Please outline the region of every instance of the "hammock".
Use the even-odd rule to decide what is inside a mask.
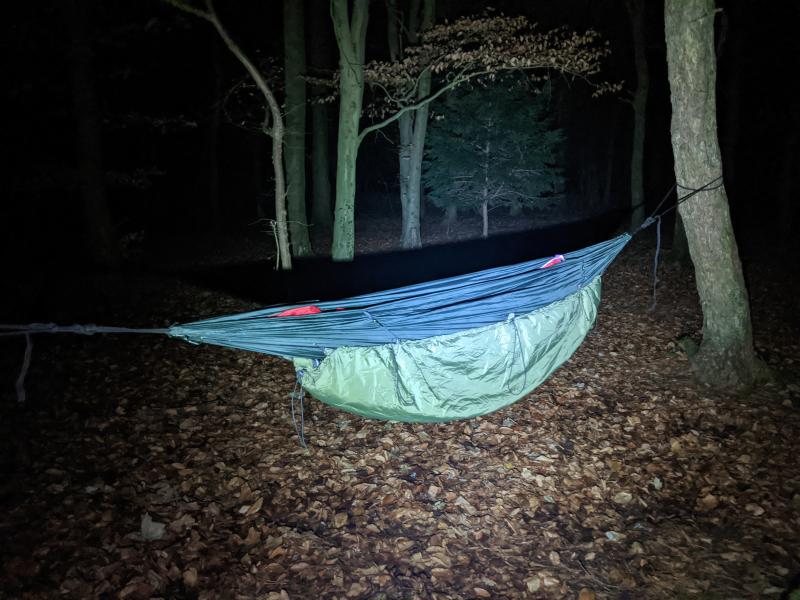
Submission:
[[[22,369],[15,385],[19,403],[25,400],[24,380],[31,360],[31,335],[38,333],[141,333],[164,334],[196,344],[211,344],[286,357],[293,361],[299,385],[320,400],[335,407],[370,418],[415,422],[437,422],[476,417],[505,407],[532,391],[575,352],[594,323],[600,299],[600,276],[632,237],[626,233],[610,240],[549,259],[545,258],[331,302],[276,307],[194,322],[163,329],[137,329],[88,325],[59,326],[54,324],[0,325],[0,336],[25,335],[27,342]],[[642,227],[654,222],[652,216]]]
[[[435,422],[469,418],[495,411],[527,395],[573,354],[593,325],[600,299],[600,276],[632,237],[625,235],[564,255],[563,260],[541,259],[332,302],[276,307],[173,326],[165,331],[168,335],[197,344],[211,344],[286,357],[293,360],[299,384],[324,403],[367,417],[412,422]]]

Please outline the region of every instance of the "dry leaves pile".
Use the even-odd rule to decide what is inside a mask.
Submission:
[[[39,341],[30,383],[31,406],[2,420],[9,459],[2,487],[0,598],[537,598],[777,598],[790,575],[800,568],[800,451],[797,383],[779,379],[744,397],[716,395],[693,384],[678,338],[699,328],[700,320],[690,278],[668,267],[663,275],[658,309],[648,313],[650,249],[639,245],[628,250],[608,273],[599,323],[572,360],[529,397],[489,417],[437,426],[372,422],[308,401],[305,416],[308,451],[302,450],[291,426],[288,395],[295,383],[290,364],[279,359],[212,347],[195,347],[160,338],[52,338]],[[170,289],[136,283],[135,289],[117,289],[131,300],[131,318],[152,319],[155,310],[166,320],[251,308],[243,303],[175,285]],[[797,323],[787,323],[776,299],[770,298],[771,272],[757,273],[754,308],[759,342],[774,367],[798,375]]]

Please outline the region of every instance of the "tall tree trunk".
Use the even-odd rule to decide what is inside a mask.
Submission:
[[[287,203],[291,249],[294,256],[306,256],[312,254],[306,212],[305,159],[306,111],[305,55],[304,17],[303,0],[284,0],[283,6],[285,68],[285,91],[286,134],[284,138],[285,146],[287,185]]]
[[[634,117],[634,126],[631,161],[631,202],[632,210],[630,226],[631,230],[641,225],[645,218],[644,167],[644,157],[646,122],[646,110],[649,85],[649,74],[646,55],[645,24],[645,0],[626,0],[631,26],[637,82],[636,88],[632,102]]]
[[[691,261],[685,227],[679,212],[675,216],[675,222],[673,232],[673,237],[671,253],[671,259],[681,267],[688,267]]]
[[[401,243],[402,248],[415,248],[421,246],[421,225],[422,165],[429,110],[429,104],[417,110],[404,113],[398,120],[400,139],[399,163],[400,179],[400,195],[402,212]],[[408,14],[408,19],[404,28],[408,43],[415,44],[418,40],[419,34],[433,26],[435,10],[435,0],[411,0]],[[396,0],[387,0],[388,19],[387,32],[391,60],[398,61],[402,58],[401,45],[401,36],[398,26],[401,22],[401,16],[397,9]],[[431,73],[425,70],[418,83],[417,98],[422,99],[430,94],[431,84]]]
[[[414,126],[413,112],[409,112],[400,116],[398,123],[400,143],[399,150],[399,173],[401,216],[401,247],[406,248],[406,244],[411,238],[410,229],[414,229],[410,212],[412,207],[411,194],[411,186],[412,142]],[[416,231],[420,231],[417,226]]]
[[[336,191],[332,251],[332,257],[336,262],[353,260],[355,239],[354,209],[356,180],[356,162],[359,143],[359,128],[363,97],[365,40],[368,18],[368,0],[354,0],[351,17],[348,10],[348,0],[331,0],[331,13],[340,56],[340,103],[337,151]]]
[[[408,203],[408,210],[404,212],[406,218],[403,224],[401,242],[402,248],[416,248],[422,246],[420,213],[422,190],[422,166],[425,140],[427,129],[429,109],[429,103],[413,112],[413,131],[410,142],[410,151]],[[418,98],[424,98],[430,93],[431,83],[431,71],[427,71],[421,76],[418,88]],[[432,2],[432,0],[426,0],[426,4]]]
[[[685,228],[703,313],[703,339],[698,352],[692,359],[693,370],[701,381],[720,387],[739,387],[753,384],[762,368],[754,353],[749,303],[724,186],[702,192],[678,206]],[[671,132],[677,182],[684,189],[701,187],[721,176],[722,167],[718,142],[715,97],[716,67],[714,53],[714,0],[665,0],[665,29],[672,108]]]
[[[90,0],[73,0],[65,7],[72,40],[71,55],[73,104],[76,123],[76,150],[83,208],[83,219],[87,237],[87,249],[93,261],[109,266],[118,265],[121,257],[107,200],[107,192],[102,161],[102,142],[101,119],[94,85],[93,56],[88,30]]]

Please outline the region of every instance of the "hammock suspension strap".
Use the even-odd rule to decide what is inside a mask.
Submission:
[[[648,311],[652,311],[656,308],[657,300],[657,291],[659,258],[661,247],[661,220],[663,216],[676,209],[681,204],[685,202],[698,193],[716,190],[724,185],[723,176],[720,175],[698,188],[688,187],[678,183],[674,184],[665,195],[651,214],[631,235],[634,235],[655,223],[656,225],[656,250],[654,259],[653,280],[653,290],[652,303]],[[674,204],[668,208],[660,212],[661,207],[676,189],[685,190],[689,192],[683,196],[678,198]]]

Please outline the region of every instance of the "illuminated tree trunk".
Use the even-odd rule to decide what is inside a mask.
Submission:
[[[645,215],[644,172],[644,155],[646,124],[646,109],[649,86],[649,74],[646,56],[645,23],[645,0],[627,0],[627,6],[631,24],[637,83],[632,102],[634,117],[634,126],[631,161],[631,203],[632,209],[630,226],[632,231],[644,221]]]
[[[748,297],[730,217],[725,187],[721,185],[698,194],[678,207],[685,227],[703,313],[703,338],[698,352],[692,359],[692,365],[700,381],[719,387],[742,387],[753,383],[762,368],[754,353]],[[718,141],[715,96],[716,69],[713,42],[714,34],[714,0],[665,0],[665,28],[672,109],[671,133],[677,183],[684,188],[699,188],[723,175]]]
[[[336,261],[348,261],[354,258],[354,217],[356,162],[359,143],[359,129],[363,95],[365,42],[368,17],[368,0],[354,0],[351,15],[348,10],[348,0],[331,0],[331,13],[340,56],[340,104],[337,152],[336,189],[332,251],[332,258]]]
[[[405,113],[398,118],[400,138],[399,165],[400,175],[400,193],[402,214],[401,243],[402,248],[416,248],[422,245],[420,216],[422,189],[422,164],[429,109],[429,104],[416,110]],[[408,43],[417,43],[419,33],[433,26],[435,7],[435,0],[411,0],[408,21],[404,28]],[[400,19],[395,0],[387,0],[387,7],[389,14],[387,30],[391,60],[397,61],[401,60],[400,43],[400,36],[397,25]],[[426,98],[431,92],[431,72],[426,70],[419,77],[416,99]]]
[[[283,0],[283,11],[285,66],[285,110],[286,132],[284,137],[287,186],[287,207],[291,248],[293,256],[306,256],[312,253],[309,237],[306,213],[305,159],[306,107],[304,12],[302,0]]]

